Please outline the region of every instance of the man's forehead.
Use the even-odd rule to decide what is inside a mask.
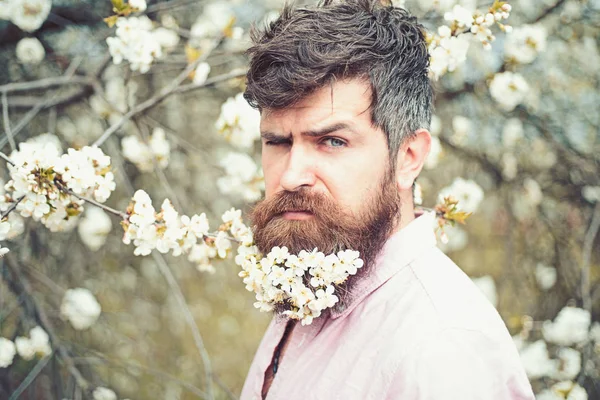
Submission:
[[[370,121],[371,91],[370,86],[362,81],[355,80],[336,82],[320,89],[295,104],[283,109],[263,109],[261,113],[261,127],[269,126],[284,121],[288,123],[299,123],[317,126],[330,123],[335,120],[341,122],[349,121],[365,118],[366,122]]]

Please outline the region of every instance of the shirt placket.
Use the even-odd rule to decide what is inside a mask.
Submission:
[[[287,347],[286,351],[280,361],[277,373],[275,375],[270,389],[265,400],[287,399],[286,395],[289,390],[286,385],[298,383],[298,379],[293,376],[295,367],[299,359],[303,355],[304,349],[308,344],[312,342],[315,337],[321,330],[327,318],[316,318],[311,325],[305,326],[301,326],[299,322],[292,332],[289,338],[290,342]],[[283,329],[279,339],[280,340],[283,334]],[[275,347],[279,342],[277,340]]]

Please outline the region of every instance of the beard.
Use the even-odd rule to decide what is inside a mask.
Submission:
[[[331,199],[323,194],[314,192],[307,188],[301,188],[296,191],[282,191],[256,205],[249,216],[253,226],[254,241],[261,253],[267,255],[274,246],[287,247],[291,254],[297,254],[302,250],[311,251],[316,248],[327,255],[343,250],[354,250],[359,252],[364,264],[355,275],[351,275],[344,283],[336,286],[336,294],[340,300],[337,307],[347,304],[352,299],[352,289],[361,278],[369,274],[378,254],[400,220],[400,197],[395,185],[391,171],[383,179],[374,195],[364,203],[360,211],[356,214],[346,211]],[[283,214],[291,211],[302,211],[312,213],[311,218],[303,220],[289,220],[284,218]],[[287,308],[282,307],[275,310],[279,313]]]

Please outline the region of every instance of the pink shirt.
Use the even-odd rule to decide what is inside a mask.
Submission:
[[[388,240],[371,274],[359,283],[355,290],[356,296],[346,309],[333,313],[328,319],[318,318],[309,326],[296,325],[289,339],[289,344],[267,395],[268,400],[354,399],[453,400],[500,400],[535,399],[511,338],[499,314],[467,276],[436,247],[433,214],[423,214]],[[282,337],[286,321],[274,317],[263,338],[249,371],[240,400],[260,400],[266,368],[270,365],[275,348]]]

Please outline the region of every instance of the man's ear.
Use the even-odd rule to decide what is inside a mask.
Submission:
[[[431,143],[431,135],[427,129],[419,129],[407,140],[400,147],[396,163],[396,183],[399,190],[408,190],[412,188],[413,183],[421,171],[430,149]]]

